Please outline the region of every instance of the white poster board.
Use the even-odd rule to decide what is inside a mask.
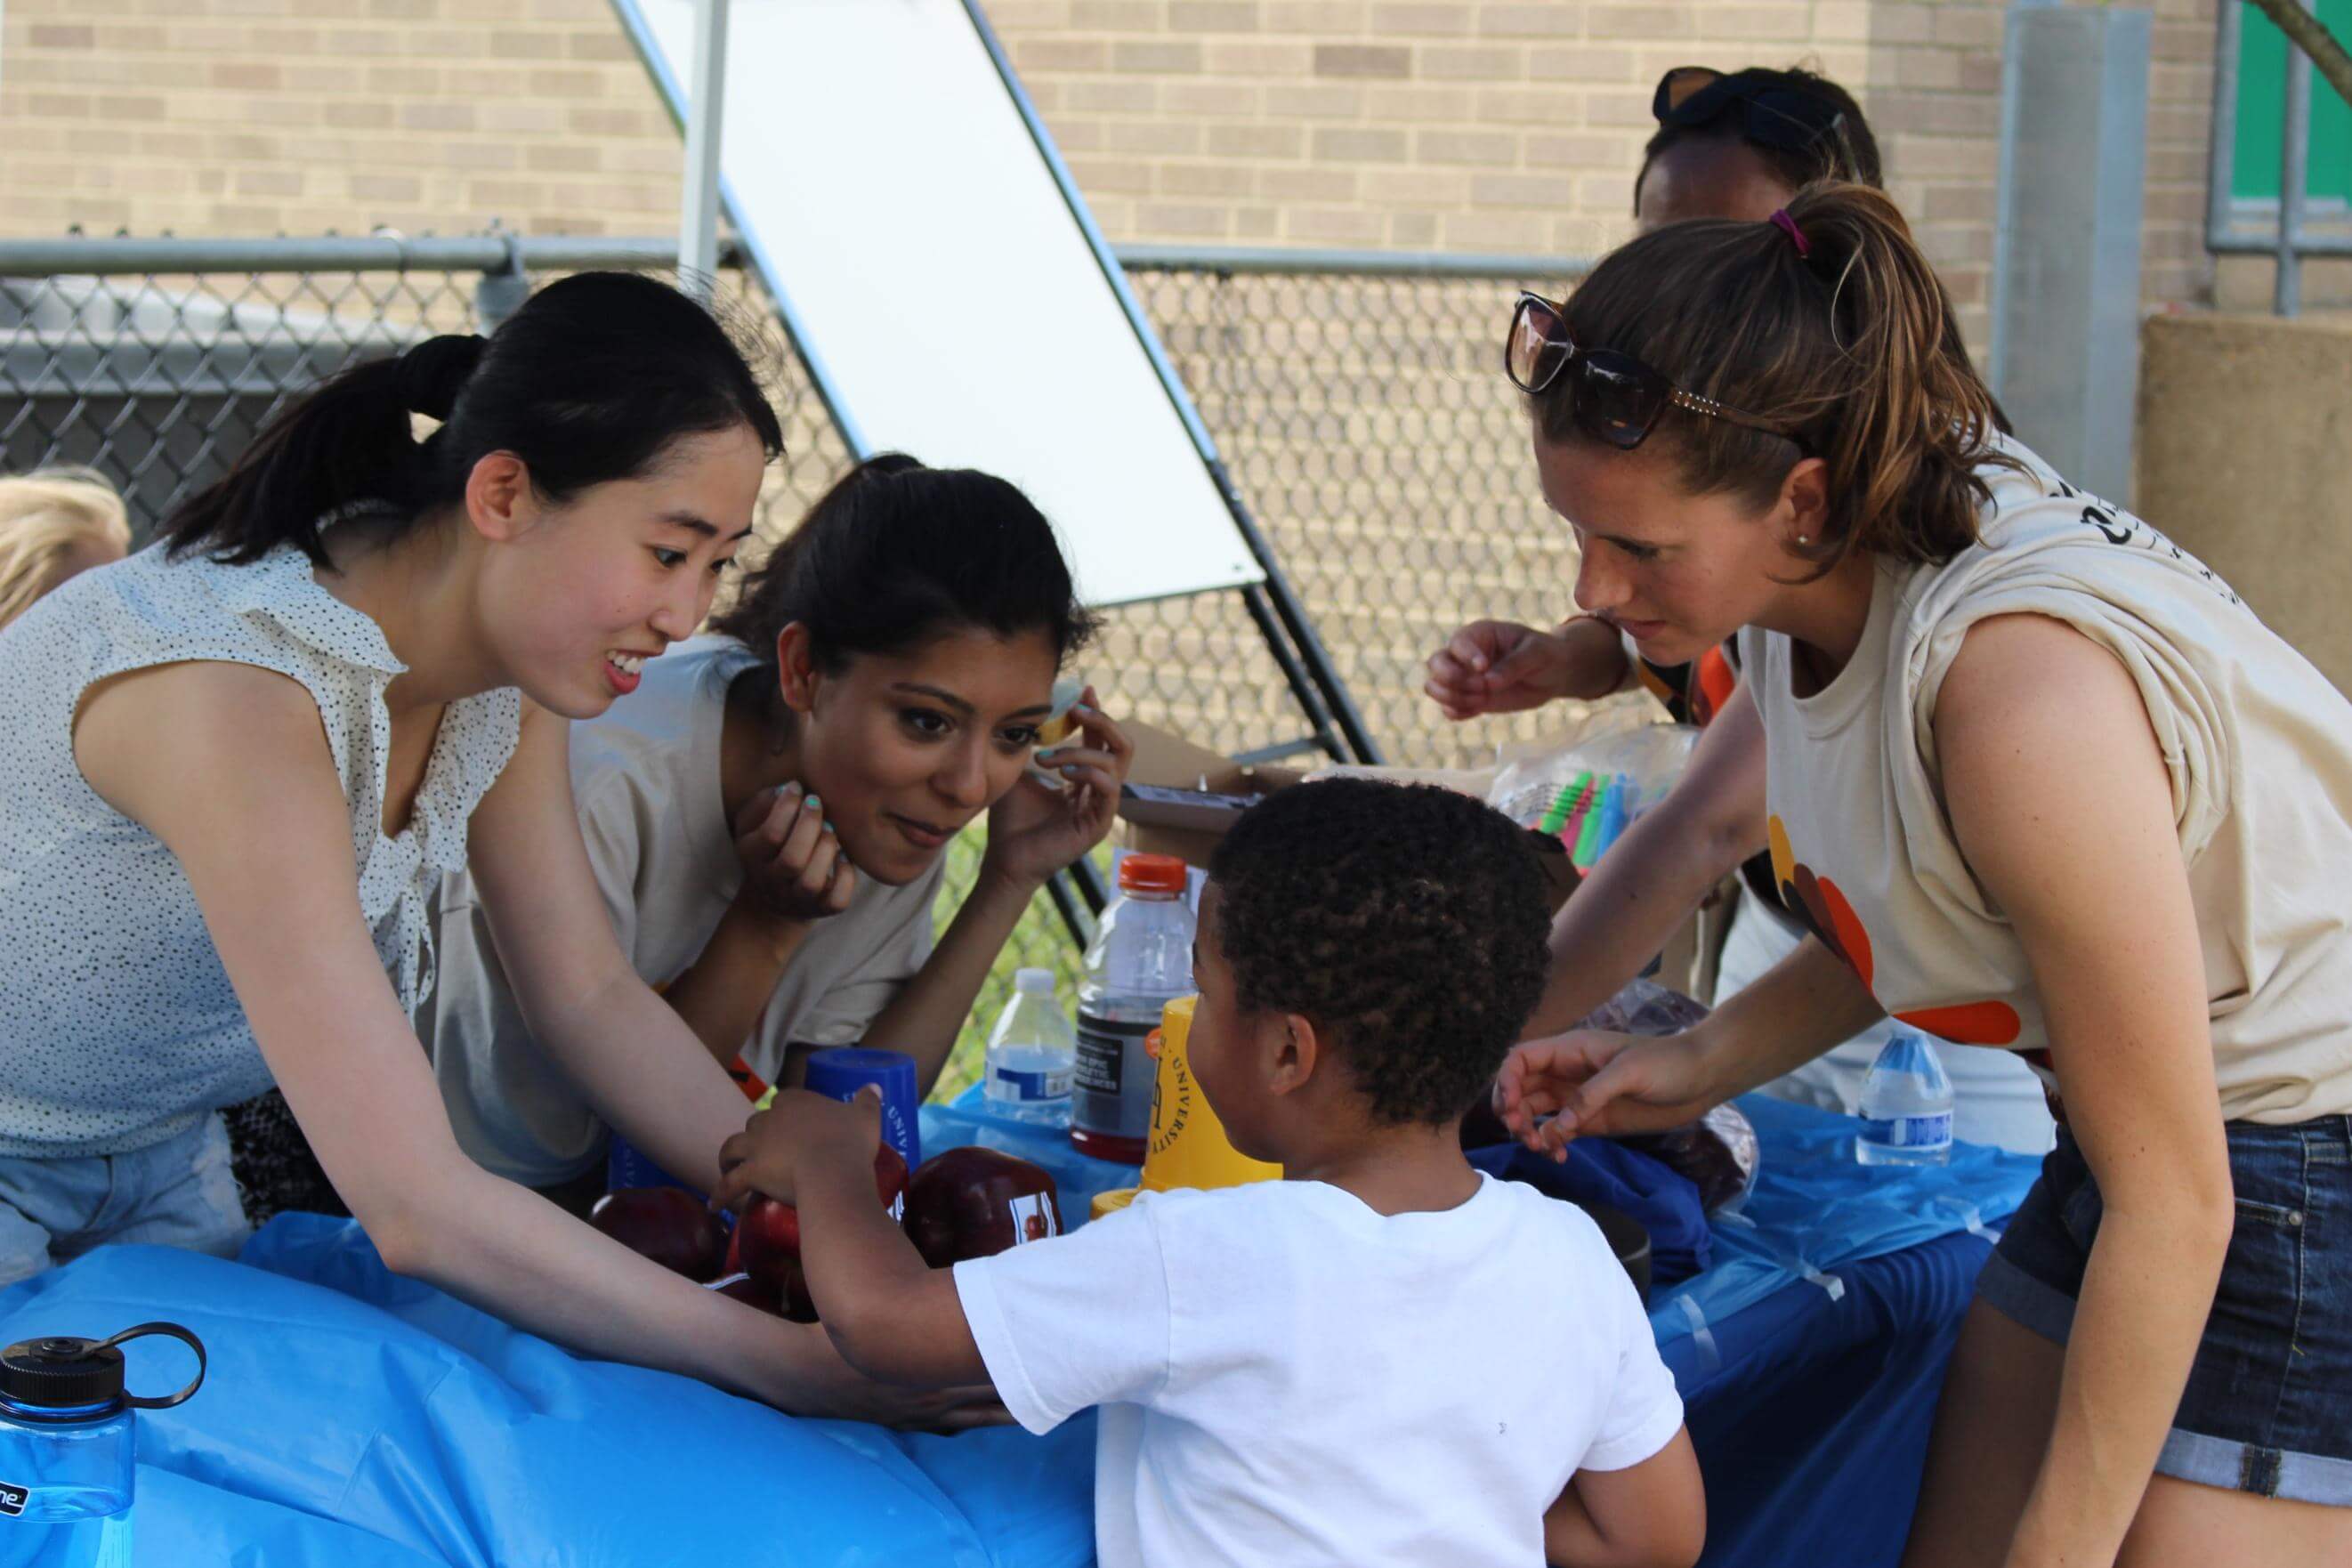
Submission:
[[[724,198],[736,229],[784,311],[856,451],[903,450],[933,466],[982,468],[1018,483],[1058,527],[1087,603],[1111,605],[1234,586],[1264,580],[1185,422],[973,22],[959,0],[730,0],[720,166]],[[694,0],[613,0],[680,119],[692,70]]]

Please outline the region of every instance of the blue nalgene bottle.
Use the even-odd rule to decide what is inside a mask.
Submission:
[[[127,1568],[131,1566],[136,1409],[174,1406],[194,1394],[204,1379],[205,1352],[196,1336],[178,1325],[149,1322],[100,1342],[61,1335],[19,1342],[0,1352],[0,1568]],[[155,1399],[127,1395],[121,1342],[157,1333],[180,1339],[197,1353],[196,1378],[174,1394]]]

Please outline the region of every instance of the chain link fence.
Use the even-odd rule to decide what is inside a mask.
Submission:
[[[1498,745],[1559,724],[1560,714],[1446,723],[1421,693],[1423,659],[1455,626],[1480,616],[1547,624],[1566,613],[1574,565],[1573,538],[1539,500],[1517,399],[1499,371],[1499,339],[1517,288],[1560,293],[1567,269],[1493,258],[1137,251],[1123,256],[1133,288],[1386,762],[1423,767],[1484,763]],[[469,239],[194,242],[98,240],[0,244],[0,471],[71,463],[95,468],[123,489],[142,538],[181,500],[215,479],[278,408],[323,374],[443,331],[469,331],[518,299],[521,285],[592,265],[666,269],[656,243]],[[1231,753],[1295,740],[1309,729],[1240,595],[1230,592],[1117,608],[1082,664],[1109,709]],[[734,327],[756,340],[788,442],[762,498],[761,536],[779,536],[848,464],[848,454],[755,275],[730,266],[714,281],[715,304]],[[948,1095],[976,1077],[981,1042],[1020,963],[1051,967],[1072,992],[1079,958],[1065,921],[1042,894],[999,961],[940,1087]],[[955,844],[940,921],[950,918],[980,860],[982,827]]]

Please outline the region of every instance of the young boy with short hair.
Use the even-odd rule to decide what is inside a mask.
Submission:
[[[1036,1433],[1099,1405],[1095,1527],[1103,1566],[1228,1563],[1688,1568],[1704,1542],[1704,1497],[1677,1397],[1633,1289],[1592,1221],[1574,1207],[1474,1171],[1457,1145],[1460,1119],[1490,1081],[1541,989],[1548,924],[1541,874],[1517,827],[1473,799],[1433,788],[1341,780],[1293,786],[1246,813],[1221,844],[1202,900],[1188,1053],[1193,1074],[1238,1150],[1284,1166],[1285,1179],[1213,1192],[1151,1193],[1071,1234],[932,1272],[872,1198],[877,1105],[787,1093],[726,1147],[722,1199],[762,1190],[800,1206],[803,1268],[819,1312],[845,1360],[883,1382],[944,1386],[990,1381],[1021,1424]]]

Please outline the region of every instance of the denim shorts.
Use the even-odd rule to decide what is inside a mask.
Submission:
[[[2236,1205],[2235,1225],[2213,1306],[2156,1472],[2195,1483],[2334,1506],[2352,1506],[2352,1117],[2338,1115],[2285,1127],[2231,1122],[2226,1129]],[[2071,1132],[2061,1127],[2056,1145],[1979,1279],[1978,1296],[2012,1320],[2062,1345],[2067,1339],[2103,1205],[2095,1180]]]
[[[220,1115],[208,1112],[186,1130],[148,1148],[119,1154],[47,1158],[0,1156],[0,1289],[66,1262],[100,1244],[144,1242],[234,1257],[250,1231],[233,1176],[227,1137]]]

